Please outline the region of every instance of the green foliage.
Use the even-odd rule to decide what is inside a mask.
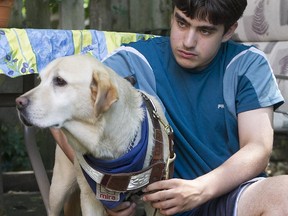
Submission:
[[[53,13],[57,13],[59,9],[59,5],[61,4],[62,0],[49,0],[49,6],[52,12]],[[85,17],[88,18],[89,16],[89,9],[88,11],[89,4],[89,0],[83,0],[83,7],[85,10]]]
[[[7,125],[0,122],[0,147],[1,167],[2,171],[15,171],[26,170],[31,169],[30,166],[24,143],[23,129],[19,126],[7,126]]]
[[[61,3],[61,0],[49,0],[49,6],[51,9],[52,13],[54,13],[58,12],[59,8],[59,4]]]

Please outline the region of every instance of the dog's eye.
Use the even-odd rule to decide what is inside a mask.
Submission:
[[[64,79],[59,76],[58,76],[54,78],[53,81],[56,86],[60,86],[61,87],[66,85],[67,83]]]

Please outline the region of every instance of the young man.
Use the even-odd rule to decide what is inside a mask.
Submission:
[[[175,145],[177,157],[175,164],[175,173],[173,179],[157,182],[148,186],[142,200],[149,202],[164,215],[200,216],[255,216],[259,215],[280,216],[288,215],[288,176],[282,176],[270,178],[262,178],[272,150],[273,136],[272,120],[274,110],[283,103],[283,99],[278,89],[269,64],[262,52],[254,48],[235,43],[229,40],[237,27],[237,23],[247,5],[247,0],[173,0],[174,9],[171,20],[171,33],[170,38],[163,37],[129,44],[119,49],[103,62],[122,76],[134,75],[137,81],[136,87],[156,96],[161,100],[166,110],[167,117],[175,132]],[[116,209],[107,211],[110,216],[128,216],[135,214],[135,204],[126,202]]]
[[[229,41],[237,26],[237,21],[241,16],[247,4],[246,0],[173,0],[174,9],[171,21],[171,33],[170,38],[158,38],[144,42],[133,43],[119,50],[103,62],[124,76],[132,75],[136,77],[139,88],[155,94],[159,97],[166,109],[167,116],[175,132],[176,149],[177,157],[175,165],[175,178],[170,180],[157,182],[146,188],[147,195],[143,197],[144,201],[150,202],[165,215],[217,215],[221,216],[228,215],[248,216],[253,215],[288,215],[288,176],[263,179],[254,177],[260,177],[267,166],[272,149],[273,135],[272,120],[273,110],[279,106],[283,101],[274,79],[270,66],[262,52],[252,47],[248,47]],[[133,205],[123,211],[116,213],[109,211],[109,215],[130,215],[133,211]]]

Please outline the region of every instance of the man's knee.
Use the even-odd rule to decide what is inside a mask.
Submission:
[[[238,216],[247,216],[270,215],[268,216],[275,215],[284,216],[288,215],[288,175],[282,175],[284,176],[271,177],[254,183],[247,188],[240,197],[238,205]]]

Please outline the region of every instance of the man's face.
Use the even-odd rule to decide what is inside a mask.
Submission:
[[[213,59],[217,53],[220,46],[222,42],[229,40],[231,36],[231,29],[224,35],[224,25],[214,25],[205,20],[191,19],[185,15],[182,11],[175,7],[174,12],[172,16],[171,23],[171,33],[170,37],[172,50],[178,64],[185,68],[196,69],[200,70],[206,67]]]

